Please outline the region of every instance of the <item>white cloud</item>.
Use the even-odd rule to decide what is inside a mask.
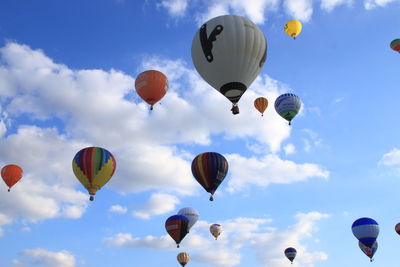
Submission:
[[[313,177],[317,177],[325,179],[329,178],[329,172],[317,165],[308,163],[298,164],[292,161],[284,160],[273,154],[267,155],[261,158],[254,158],[256,157],[246,158],[236,154],[231,154],[227,156],[230,168],[229,170],[231,178],[228,183],[228,191],[233,192],[242,190],[250,185],[265,187],[272,183],[288,184],[290,183],[308,180]]]
[[[167,194],[157,193],[152,195],[146,204],[136,205],[132,214],[136,217],[144,219],[148,219],[152,216],[164,214],[172,211],[175,209],[176,205],[180,203],[179,199],[175,196]]]
[[[377,7],[384,7],[390,3],[399,2],[399,0],[365,0],[364,3],[364,5],[365,9],[369,10],[373,9]]]
[[[322,140],[318,135],[317,133],[309,129],[302,129],[302,133],[303,132],[308,136],[305,138],[303,138],[304,146],[304,151],[309,152],[313,147],[317,147],[321,146],[322,142]]]
[[[126,214],[127,212],[127,208],[123,206],[119,205],[113,205],[109,208],[109,212],[121,214]]]
[[[394,148],[391,151],[383,155],[378,164],[381,165],[389,166],[398,165],[400,164],[400,149]]]
[[[31,266],[56,267],[54,266],[61,267],[72,267],[76,266],[76,261],[74,256],[69,252],[65,250],[60,251],[56,252],[49,251],[41,248],[37,248],[35,249],[31,249],[25,250],[19,253],[20,258],[13,261],[14,265],[19,266]]]
[[[288,262],[282,255],[285,247],[294,246],[299,252],[298,256],[296,260],[301,266],[310,267],[317,261],[326,260],[328,256],[325,252],[318,251],[314,252],[309,252],[305,243],[307,239],[314,240],[313,236],[317,229],[316,221],[329,217],[329,215],[317,212],[310,212],[296,214],[297,223],[282,230],[269,226],[272,222],[272,219],[258,218],[238,218],[219,222],[223,228],[223,232],[216,243],[210,234],[209,229],[210,223],[205,221],[199,221],[181,243],[181,248],[190,251],[191,261],[206,264],[213,266],[235,266],[241,264],[242,253],[241,249],[246,245],[250,245],[250,249],[256,253],[258,261],[263,265],[267,266],[282,267],[287,266]],[[167,235],[159,237],[147,236],[142,238],[138,237],[134,237],[128,233],[120,233],[106,238],[103,241],[109,246],[123,248],[144,248],[158,250],[175,250],[174,241]],[[218,259],[214,255],[221,255]]]
[[[175,16],[179,17],[184,16],[188,5],[188,0],[163,0],[157,5],[166,9],[170,15],[175,17]]]
[[[313,11],[313,0],[284,0],[284,6],[287,14],[295,19],[297,19],[301,21],[308,22],[311,18]]]
[[[291,143],[287,144],[284,148],[284,151],[286,155],[290,155],[295,153],[296,151],[296,150],[295,146]]]
[[[343,5],[351,6],[351,5],[353,2],[353,0],[321,0],[321,9],[326,10],[324,11],[330,12],[338,6]]]

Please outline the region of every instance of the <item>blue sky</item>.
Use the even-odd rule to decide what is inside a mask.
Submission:
[[[2,0],[0,7],[0,165],[18,163],[24,170],[24,178],[8,194],[5,184],[0,195],[0,266],[49,266],[53,267],[104,266],[179,266],[175,255],[184,250],[192,257],[188,266],[255,266],[282,267],[290,264],[283,254],[285,247],[296,246],[298,254],[293,267],[365,266],[369,263],[351,232],[351,223],[359,217],[373,217],[380,225],[379,246],[373,265],[378,266],[395,266],[399,237],[393,228],[400,221],[397,189],[400,184],[400,147],[397,141],[400,131],[397,122],[400,76],[398,72],[399,55],[389,48],[390,41],[400,37],[400,0],[256,0],[252,1],[180,0],[22,1]],[[234,117],[230,111],[230,102],[202,80],[194,68],[190,54],[192,39],[199,26],[210,18],[224,14],[234,14],[247,17],[259,26],[268,41],[267,59],[261,73],[239,102],[241,113]],[[96,194],[95,201],[89,202],[87,193],[74,176],[71,166],[72,157],[82,148],[91,145],[104,147],[113,153],[117,162],[116,173],[107,185]],[[229,172],[212,202],[208,202],[208,195],[191,175],[190,164],[195,155],[207,151],[219,152],[228,159]],[[151,113],[134,91],[134,80],[139,73],[150,68],[160,70],[168,76],[170,87],[167,94]],[[187,205],[199,210],[200,218],[178,250],[164,228],[165,220]],[[303,109],[290,126],[274,112],[273,103],[278,94],[293,91],[302,99]],[[303,21],[303,31],[295,41],[283,33],[283,25],[289,18]],[[270,104],[264,117],[260,116],[252,105],[257,96],[266,96]],[[217,242],[207,230],[211,223],[220,223],[224,231]]]

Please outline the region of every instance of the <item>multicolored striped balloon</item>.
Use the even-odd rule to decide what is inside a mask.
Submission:
[[[291,125],[291,121],[298,113],[301,107],[301,103],[300,99],[297,95],[290,93],[286,93],[281,95],[276,99],[275,104],[275,109],[278,114],[289,122],[289,125]]]
[[[180,243],[187,234],[188,232],[188,227],[189,221],[187,217],[180,215],[175,215],[171,216],[166,220],[165,225],[166,230],[170,236],[174,239],[176,243],[178,248]]]
[[[285,249],[284,253],[287,258],[291,261],[292,264],[293,262],[293,261],[295,258],[297,254],[297,253],[296,249],[292,247],[289,247]]]
[[[355,237],[366,246],[371,248],[376,240],[378,236],[379,232],[379,226],[377,222],[370,218],[364,217],[356,220],[352,225],[352,231]]]
[[[191,167],[193,176],[207,192],[211,193],[210,201],[213,201],[213,195],[226,176],[228,169],[228,163],[224,156],[216,152],[206,152],[200,154],[196,156],[192,162],[192,166]]]
[[[392,41],[390,45],[391,49],[393,49],[395,51],[400,53],[400,39],[396,39]]]
[[[88,191],[90,195],[90,200],[92,201],[96,192],[110,180],[114,173],[116,168],[116,162],[114,156],[107,150],[103,148],[99,147],[88,147],[79,151],[75,156],[72,162],[72,166],[74,174],[77,178]]]

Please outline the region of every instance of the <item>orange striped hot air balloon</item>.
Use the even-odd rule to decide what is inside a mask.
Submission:
[[[182,252],[178,254],[177,257],[178,262],[180,263],[182,267],[184,267],[189,261],[189,257],[188,253],[184,252]]]
[[[166,76],[162,72],[155,70],[149,70],[144,72],[143,72],[138,75],[135,81],[135,87],[138,94],[142,99],[150,105],[150,110],[152,110],[154,105],[164,97],[168,88],[168,80]]]
[[[97,147],[88,147],[79,151],[75,156],[72,162],[73,172],[77,178],[88,191],[90,195],[90,200],[92,201],[96,192],[110,180],[113,175],[115,171],[116,166],[116,162],[114,156],[107,150],[103,148]]]
[[[23,176],[23,172],[22,168],[17,165],[11,164],[4,166],[1,171],[1,175],[4,181],[8,187],[9,187],[8,192],[10,192],[11,187],[15,185],[22,177]]]
[[[262,97],[257,97],[259,98],[255,99],[254,104],[255,107],[261,114],[263,117],[263,114],[268,106],[268,100],[266,98]]]

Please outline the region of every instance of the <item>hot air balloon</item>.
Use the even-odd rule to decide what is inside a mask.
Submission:
[[[296,249],[292,247],[289,247],[285,249],[284,253],[285,255],[291,262],[293,265],[293,261],[295,258],[297,253]]]
[[[296,20],[289,20],[284,26],[284,30],[286,34],[295,39],[296,39],[296,36],[298,36],[302,30],[302,25],[300,21]]]
[[[199,216],[199,213],[194,208],[188,207],[186,207],[179,210],[178,215],[182,215],[188,218],[189,222],[188,227],[188,232],[192,227],[197,221]]]
[[[267,42],[264,35],[258,27],[252,22],[244,17],[233,15],[225,15],[211,19],[201,26],[193,38],[191,52],[194,65],[196,69],[203,79],[232,102],[233,106],[231,110],[233,114],[239,114],[239,109],[237,104],[241,97],[260,73],[266,59],[267,47]]]
[[[187,234],[188,232],[188,228],[189,220],[185,216],[179,215],[173,215],[167,219],[165,223],[165,227],[169,235],[174,239],[176,243],[178,248],[180,243]]]
[[[352,231],[355,237],[366,246],[370,248],[371,248],[374,243],[376,240],[379,233],[379,227],[378,223],[374,220],[370,218],[364,217],[365,218],[360,218],[355,221],[352,225]]]
[[[395,231],[398,232],[396,233],[400,235],[400,223],[397,223],[395,227]]]
[[[371,247],[369,247],[365,245],[361,242],[359,240],[359,246],[362,251],[370,258],[370,262],[374,261],[373,260],[373,257],[375,253],[376,252],[378,247],[378,243],[375,241]]]
[[[210,230],[211,234],[215,237],[216,241],[218,237],[221,233],[222,231],[222,226],[219,224],[213,224],[210,226]]]
[[[90,195],[90,199],[92,202],[97,191],[109,181],[113,175],[115,171],[116,166],[116,162],[114,156],[107,150],[103,148],[99,147],[88,147],[79,151],[75,156],[72,162],[72,166],[74,174],[77,178],[88,191]]]
[[[166,76],[162,72],[155,70],[149,70],[144,72],[143,72],[138,75],[135,81],[135,87],[138,94],[142,99],[150,105],[150,110],[153,110],[153,105],[163,98],[168,88],[168,80]]]
[[[266,98],[262,97],[257,97],[259,98],[255,99],[254,104],[255,108],[262,114],[263,117],[263,114],[266,109],[268,105],[268,100]]]
[[[275,109],[278,114],[289,122],[289,125],[291,125],[291,120],[296,116],[299,111],[301,107],[301,103],[300,99],[297,95],[290,93],[286,93],[281,95],[276,99],[275,104]]]
[[[218,153],[214,152],[205,152],[207,153],[202,153],[196,156],[192,162],[191,170],[194,177],[202,186],[207,192],[211,193],[210,201],[213,201],[213,195],[218,187],[224,179],[227,173],[228,169],[228,163],[224,156]]]
[[[393,49],[395,51],[400,53],[400,39],[396,39],[392,41],[390,45],[391,49]]]
[[[10,192],[11,187],[15,185],[22,177],[23,176],[23,172],[22,168],[17,165],[11,164],[4,166],[1,171],[1,175],[4,181],[9,188],[8,187],[8,192]]]
[[[180,263],[182,267],[183,267],[188,263],[190,258],[189,257],[188,253],[184,252],[182,252],[178,254],[177,257],[178,262]]]

